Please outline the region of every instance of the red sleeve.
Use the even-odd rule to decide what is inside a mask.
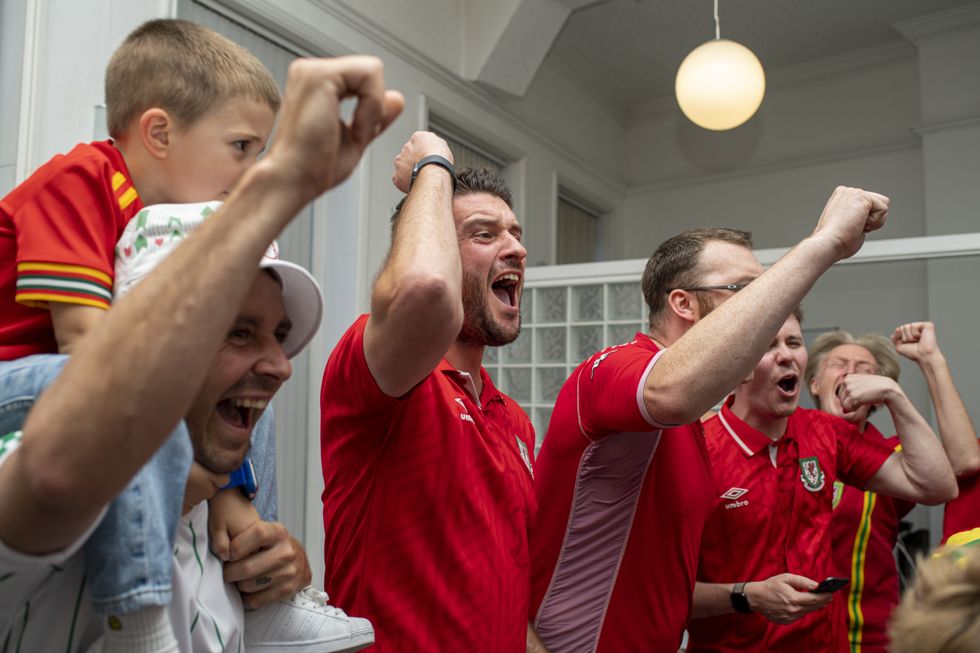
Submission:
[[[885,461],[895,450],[872,424],[868,424],[864,433],[860,432],[853,424],[831,415],[826,415],[836,432],[837,452],[837,473],[839,478],[847,484],[863,489]]]
[[[65,157],[63,162],[43,178],[27,180],[12,217],[17,235],[17,301],[28,305],[44,307],[51,301],[81,304],[107,309],[111,300],[115,243],[121,227],[120,205],[126,193],[117,198],[116,191],[131,191],[130,204],[135,200],[135,193],[123,174],[113,169],[110,160],[93,149],[90,153],[77,150]]]
[[[634,345],[627,345],[608,348],[596,354],[576,370],[577,402],[580,425],[587,437],[594,438],[621,432],[648,432],[667,427],[656,422],[647,412],[642,397],[642,391],[645,380],[662,352],[656,352]]]
[[[331,354],[325,368],[321,390],[321,420],[322,436],[359,435],[375,432],[379,437],[383,434],[394,412],[402,402],[383,393],[369,369],[364,352],[364,332],[369,316],[364,314],[345,332]]]

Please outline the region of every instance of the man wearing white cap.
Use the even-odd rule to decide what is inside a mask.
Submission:
[[[403,102],[397,94],[385,91],[381,63],[367,56],[327,60],[303,60],[291,65],[279,135],[267,156],[244,175],[230,199],[131,293],[114,306],[98,329],[86,335],[60,375],[41,396],[0,404],[0,411],[29,411],[21,429],[0,438],[0,642],[20,650],[87,650],[96,637],[84,587],[84,560],[76,552],[99,522],[107,504],[166,441],[178,423],[190,433],[197,459],[218,474],[238,467],[248,447],[249,433],[260,404],[267,402],[290,373],[287,354],[297,352],[317,328],[319,308],[312,319],[291,299],[295,287],[302,302],[320,304],[314,280],[295,268],[261,257],[267,246],[304,205],[348,176],[367,145],[399,114]],[[214,478],[190,478],[185,501],[190,510],[182,522],[175,553],[177,593],[171,607],[172,621],[187,620],[181,650],[238,650],[242,643],[241,606],[234,586],[225,586],[220,569],[209,569],[203,501],[217,490]],[[337,120],[339,100],[351,96],[359,102],[350,124]],[[0,383],[15,383],[5,374]]]
[[[238,633],[248,650],[279,650],[270,643],[284,643],[276,623],[279,612],[292,614],[282,617],[294,623],[290,629],[300,636],[288,638],[291,645],[307,644],[319,652],[355,650],[373,642],[373,630],[366,620],[347,617],[342,611],[326,605],[326,596],[310,587],[286,601],[265,606],[243,622],[242,602],[236,585],[224,582],[225,565],[216,555],[208,555],[209,541],[207,499],[216,498],[209,510],[222,510],[221,522],[229,525],[231,538],[254,542],[246,557],[255,556],[257,561],[262,551],[275,542],[248,501],[235,489],[215,494],[227,475],[240,467],[251,443],[252,430],[277,389],[292,374],[289,359],[299,353],[315,334],[322,316],[322,297],[316,280],[302,267],[278,258],[278,244],[272,243],[261,260],[256,279],[201,390],[185,417],[193,448],[195,465],[188,479],[174,553],[174,597],[169,611],[174,633],[183,650],[220,650]],[[219,202],[183,205],[159,205],[143,209],[125,228],[116,248],[115,293],[117,298],[130,291],[221,206]],[[278,578],[295,575],[292,569],[265,568],[249,578],[261,588]],[[120,551],[100,551],[101,555],[124,560],[126,542],[120,542]],[[212,628],[198,629],[195,623],[203,616],[210,616]],[[297,628],[296,623],[308,624],[310,628]]]

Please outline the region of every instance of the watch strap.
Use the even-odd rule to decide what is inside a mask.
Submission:
[[[421,169],[427,165],[434,164],[444,168],[449,172],[452,180],[454,192],[456,188],[456,172],[453,163],[441,155],[429,155],[420,160],[414,165],[410,182],[409,189],[410,191]]]
[[[245,458],[241,467],[236,470],[229,475],[229,482],[220,489],[224,490],[229,488],[240,487],[242,492],[249,500],[253,500],[257,493],[257,483],[253,466],[249,458]]]
[[[730,597],[731,603],[735,611],[739,613],[751,613],[752,611],[748,598],[745,593],[744,590],[746,582],[738,582],[740,583],[735,583]]]

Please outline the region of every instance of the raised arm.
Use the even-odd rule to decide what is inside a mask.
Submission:
[[[930,322],[914,322],[898,326],[891,337],[898,352],[903,356],[917,363],[925,376],[935,411],[941,440],[956,477],[972,476],[980,470],[980,447],[974,426],[955,384],[945,357],[939,347],[934,324]]]
[[[818,278],[834,263],[855,254],[863,244],[865,233],[881,228],[886,218],[889,201],[887,197],[860,189],[837,187],[827,203],[813,234],[798,244],[768,270],[701,320],[669,347],[647,377],[644,390],[644,399],[649,414],[661,424],[689,423],[698,419],[728,393],[751,372],[790,313],[800,302]]]
[[[896,381],[884,376],[861,374],[851,374],[846,376],[840,390],[841,405],[848,413],[863,405],[884,404],[890,413],[901,443],[901,450],[894,453],[887,459],[867,484],[867,489],[883,494],[930,505],[943,503],[955,497],[957,492],[955,477],[939,440],[927,422],[915,408]]]
[[[452,204],[454,183],[450,171],[439,165],[427,165],[421,168],[414,183],[409,190],[413,166],[427,156],[438,155],[452,162],[452,155],[445,141],[430,132],[415,132],[395,159],[394,184],[408,194],[396,223],[391,250],[373,289],[370,318],[365,329],[364,342],[366,361],[379,387],[385,394],[395,397],[402,396],[429,374],[446,354],[462,327],[461,266]]]
[[[37,402],[24,424],[22,444],[0,468],[0,539],[17,550],[34,554],[57,550],[79,537],[163,442],[187,410],[253,280],[261,256],[268,245],[304,205],[348,176],[365,148],[401,111],[402,97],[385,91],[381,61],[368,56],[299,61],[290,66],[279,132],[269,154],[248,171],[224,206],[111,311],[94,331],[82,339],[63,372]],[[350,125],[339,121],[338,105],[344,97],[357,97],[358,105]]]

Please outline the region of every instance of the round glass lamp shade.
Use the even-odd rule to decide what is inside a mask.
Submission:
[[[675,79],[675,91],[678,102],[684,114],[694,123],[706,129],[715,130],[727,130],[741,125],[754,115],[763,100],[765,89],[765,73],[759,60],[751,50],[736,42],[724,39],[718,39],[707,42],[690,52],[680,65]]]

